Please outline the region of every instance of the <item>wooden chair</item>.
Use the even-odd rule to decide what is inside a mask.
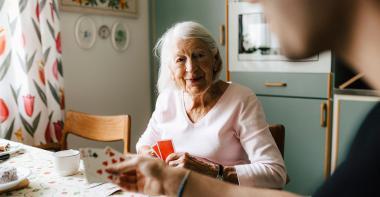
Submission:
[[[280,152],[281,152],[282,157],[284,158],[284,151],[285,133],[285,127],[283,125],[279,124],[273,124],[275,125],[270,125],[269,128],[270,131]]]
[[[283,125],[279,124],[273,124],[275,125],[270,125],[269,128],[270,131],[280,152],[283,158],[284,158],[284,152],[285,134],[285,127]],[[290,179],[288,175],[287,177],[286,183],[287,185],[290,181]]]
[[[62,149],[60,144],[58,143],[49,143],[45,144],[33,145],[35,147],[43,149],[50,151],[56,152],[61,150]]]
[[[131,119],[129,115],[102,116],[96,115],[92,115],[84,113],[72,111],[67,111],[66,115],[62,138],[60,143],[62,149],[67,149],[67,140],[68,134],[72,134],[88,139],[97,141],[108,142],[112,141],[123,140],[124,144],[124,153],[129,152],[130,141]]]

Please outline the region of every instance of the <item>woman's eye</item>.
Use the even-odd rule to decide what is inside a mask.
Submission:
[[[201,58],[205,56],[203,53],[197,53],[193,55],[195,56],[193,57],[197,58]]]
[[[183,58],[177,58],[176,61],[176,63],[180,63],[185,61],[185,59]]]

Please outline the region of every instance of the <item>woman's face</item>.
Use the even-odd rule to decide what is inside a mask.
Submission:
[[[209,48],[205,43],[198,39],[190,38],[191,39],[180,40],[177,42],[176,47],[174,54],[174,61],[171,65],[172,76],[178,86],[183,90],[187,92],[192,95],[195,95],[203,93],[206,90],[212,85],[214,76],[214,70],[216,67],[216,55]]]

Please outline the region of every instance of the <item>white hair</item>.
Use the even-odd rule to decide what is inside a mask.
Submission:
[[[167,30],[158,41],[154,48],[154,52],[157,57],[159,57],[160,61],[159,74],[157,84],[158,93],[162,92],[168,88],[178,88],[175,82],[171,76],[170,64],[173,64],[175,55],[174,53],[175,47],[178,41],[193,38],[199,39],[207,45],[212,52],[217,55],[217,67],[214,73],[214,81],[218,80],[222,67],[222,61],[217,44],[209,32],[205,27],[198,23],[190,21],[177,23]]]

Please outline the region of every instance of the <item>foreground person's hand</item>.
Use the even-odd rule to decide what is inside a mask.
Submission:
[[[112,166],[106,170],[115,176],[114,183],[120,186],[123,190],[142,193],[150,195],[167,195],[171,196],[176,195],[179,185],[186,172],[185,170],[166,167],[164,162],[162,160],[131,154],[126,155],[126,161],[115,166]]]
[[[142,146],[138,152],[139,155],[142,155],[152,157],[157,157],[157,156],[154,152],[152,148],[149,146],[143,146],[143,148]]]

